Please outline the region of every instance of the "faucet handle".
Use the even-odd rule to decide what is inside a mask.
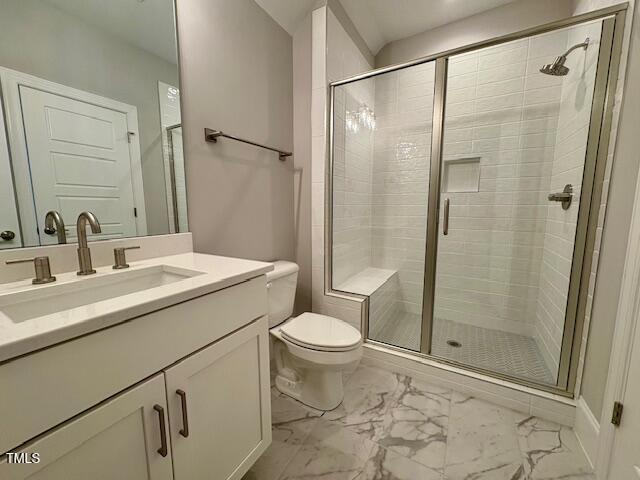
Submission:
[[[37,285],[49,283],[56,281],[56,277],[51,275],[49,256],[37,256],[39,257],[6,261],[7,265],[15,264],[33,262],[35,269],[36,278],[32,279],[32,284]]]
[[[114,248],[114,265],[111,267],[114,269],[122,269],[129,268],[129,264],[126,261],[126,250],[136,249],[140,249],[140,246],[132,246],[128,247],[122,247]]]

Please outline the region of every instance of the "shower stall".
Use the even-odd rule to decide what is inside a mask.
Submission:
[[[585,317],[595,265],[593,255],[599,213],[607,198],[603,193],[613,103],[625,9],[611,8],[396,66],[379,69],[331,84],[327,181],[326,270],[327,293],[365,298],[362,329],[367,341],[492,376],[570,396],[576,380]]]

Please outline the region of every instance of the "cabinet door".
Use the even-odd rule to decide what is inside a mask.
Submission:
[[[266,316],[189,357],[165,371],[175,476],[176,480],[232,480],[241,478],[271,442],[268,328]]]
[[[167,428],[165,437],[166,452],[162,452],[164,456],[158,451],[161,447],[161,423],[166,426],[166,393],[162,373],[107,401],[87,413],[83,414],[37,439],[17,452],[33,459],[33,453],[39,454],[40,463],[20,464],[9,464],[7,455],[0,463],[0,478],[8,480],[112,480],[116,479],[139,480],[172,480],[172,467]]]

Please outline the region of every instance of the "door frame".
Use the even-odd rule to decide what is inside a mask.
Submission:
[[[618,401],[622,402],[625,397],[631,360],[634,350],[640,348],[634,341],[636,329],[640,327],[640,174],[636,183],[634,202],[629,233],[617,313],[615,320],[614,333],[602,411],[600,420],[600,429],[598,443],[598,451],[595,463],[597,478],[606,479],[609,471],[616,440],[617,429],[611,422],[611,414],[614,402]]]
[[[130,133],[129,152],[131,165],[134,205],[137,210],[136,227],[138,237],[147,234],[146,216],[139,137],[137,107],[128,104],[56,83],[11,69],[0,67],[0,82],[4,104],[8,146],[15,178],[29,179],[29,182],[18,182],[14,185],[21,223],[23,246],[41,246],[37,225],[45,219],[38,219],[34,199],[33,184],[30,172],[29,161],[19,88],[23,86],[101,107],[126,114],[127,128]],[[75,224],[75,219],[66,219],[67,224],[71,225]]]
[[[363,328],[366,342],[394,351],[430,359],[444,365],[450,365],[495,378],[497,382],[502,381],[570,398],[574,398],[579,370],[579,355],[583,342],[582,337],[599,207],[602,194],[602,177],[606,163],[607,148],[611,135],[611,124],[626,15],[628,4],[623,3],[506,35],[402,63],[381,68],[329,83],[328,94],[328,131],[326,148],[325,191],[325,260],[324,264],[325,296],[363,301],[361,296],[334,289],[332,283],[333,245],[333,104],[335,88],[343,85],[401,69],[434,61],[441,67],[436,69],[435,96],[444,89],[440,84],[446,80],[446,61],[452,56],[597,20],[603,19],[603,39],[605,34],[605,25],[610,18],[613,25],[606,68],[598,66],[602,88],[595,91],[591,115],[591,123],[599,115],[598,128],[591,124],[587,154],[591,159],[591,172],[587,172],[587,165],[583,177],[583,186],[588,175],[593,175],[590,186],[581,197],[582,214],[576,234],[576,245],[584,245],[577,262],[574,254],[571,273],[572,277],[566,313],[565,328],[560,369],[564,376],[555,386],[507,375],[459,363],[430,355],[422,347],[428,346],[430,332],[424,332],[426,320],[424,314],[424,309],[432,307],[433,302],[429,300],[429,290],[434,288],[436,244],[426,245],[425,271],[421,348],[419,352],[368,339],[368,298],[364,298],[364,307],[361,311]],[[436,130],[444,115],[444,99],[437,100],[434,95],[434,111],[431,153],[431,165],[441,160],[434,155],[441,155],[442,129]],[[433,189],[439,173],[439,165],[437,171],[431,171],[427,225],[427,240],[437,234],[439,205],[431,201],[432,195],[439,196],[439,184]]]
[[[13,202],[13,211],[6,216],[12,215],[12,224],[9,228],[13,228],[16,237],[11,241],[11,245],[1,248],[17,248],[23,246],[22,237],[22,230],[20,222],[20,218],[14,185],[14,178],[11,163],[11,158],[9,152],[9,143],[7,137],[5,125],[5,116],[0,94],[0,174],[2,177],[2,185],[0,185],[4,192],[2,195],[5,201],[9,199]],[[0,229],[4,230],[6,227],[1,224]]]

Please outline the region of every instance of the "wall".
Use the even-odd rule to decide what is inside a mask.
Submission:
[[[333,182],[333,287],[341,290],[341,285],[351,277],[372,265],[372,239],[371,235],[372,217],[372,176],[373,130],[362,124],[358,119],[358,114],[363,106],[373,109],[374,101],[374,83],[370,79],[336,88],[334,101]],[[330,22],[329,26],[340,27],[336,22]],[[328,37],[339,37],[338,32]]]
[[[324,6],[312,11],[312,103],[311,107],[312,159],[312,307],[314,312],[328,314],[346,321],[360,329],[360,303],[325,295],[325,258],[324,254],[325,212],[326,119],[327,99],[327,86],[329,82],[372,69],[355,43],[330,9]]]
[[[563,210],[559,203],[548,204],[536,315],[535,338],[550,370],[555,378],[558,368],[565,321],[565,314],[570,278],[579,203],[594,87],[599,52],[602,21],[568,29],[565,49],[582,42],[588,37],[590,41],[587,50],[576,50],[568,57],[566,65],[571,71],[557,84],[562,86],[554,147],[554,153],[549,192],[561,192],[567,183],[573,185],[574,197],[568,210]]]
[[[373,221],[372,226],[374,266],[397,271],[397,287],[393,311],[397,314],[408,313],[413,316],[403,316],[402,321],[421,322],[416,316],[422,314],[426,225],[435,69],[432,62],[375,77],[375,102],[376,128],[374,136],[373,195]]]
[[[571,0],[520,0],[437,28],[386,44],[377,54],[375,64],[377,68],[410,60],[496,37],[571,16]]]
[[[294,259],[293,159],[280,162],[275,153],[222,138],[216,145],[203,140],[203,128],[210,127],[286,150],[293,148],[293,87],[292,38],[252,0],[179,0],[177,4],[182,80],[184,139],[189,224],[193,232],[194,250],[198,252],[265,260]]]
[[[311,310],[311,166],[311,128],[310,124],[311,110],[311,88],[312,60],[310,56],[312,41],[311,13],[304,18],[293,35],[293,114],[294,189],[295,261],[299,265],[298,284],[294,309],[297,314]]]
[[[374,161],[373,186],[373,198],[383,204],[375,207],[372,216],[373,236],[373,266],[402,270],[399,281],[404,283],[402,302],[408,310],[416,312],[420,310],[424,240],[419,250],[417,246],[423,233],[424,215],[401,215],[407,212],[419,210],[426,199],[426,191],[415,191],[413,198],[422,197],[417,203],[392,206],[383,203],[391,196],[385,196],[385,191],[392,193],[393,189],[403,188],[401,178],[427,174],[415,164],[415,171],[407,164],[403,172],[395,176],[384,173],[384,163]],[[404,50],[390,49],[386,60],[378,55],[376,66],[407,60],[425,54],[424,48],[435,50],[426,53],[433,53],[448,48],[462,46],[471,42],[493,37],[534,25],[562,18],[568,15],[568,1],[556,2],[545,2],[544,8],[540,8],[540,2],[524,2],[515,9],[504,11],[497,9],[490,11],[488,16],[472,19],[467,23],[445,27],[437,31],[427,44],[421,44],[417,50]],[[315,248],[323,245],[322,230],[323,216],[319,215],[315,205],[323,207],[322,198],[324,186],[319,175],[318,182],[314,179],[314,246],[313,250],[314,262],[314,311],[322,308],[333,300],[324,296],[322,291],[324,268],[321,248]],[[324,162],[324,131],[323,127],[326,90],[314,90],[317,108],[312,109],[312,118],[317,122],[314,138],[316,145],[313,162],[314,168],[320,163],[316,158]],[[376,115],[381,121],[376,128],[382,125],[390,126],[401,118],[397,115],[389,115],[385,118],[385,108],[393,108],[392,104],[382,106],[385,101],[381,100],[381,109],[376,108]],[[326,33],[319,26],[314,32],[314,43],[317,39],[318,49],[314,56],[314,61],[326,52],[321,40]],[[379,149],[384,151],[383,143],[401,142],[401,137],[384,139],[384,135],[377,136],[375,142],[379,142]],[[327,70],[338,49],[326,48]],[[458,33],[462,31],[480,32],[478,37],[472,39]],[[397,244],[412,245],[409,249],[395,249]],[[411,112],[415,121],[424,112]],[[353,62],[351,74],[357,73],[357,63]],[[404,107],[410,107],[412,103],[405,100]],[[404,250],[400,256],[392,254],[396,251]],[[505,20],[509,18],[509,24],[505,32]],[[420,149],[428,150],[426,145],[419,145]],[[335,78],[343,78],[349,75],[346,73]],[[464,316],[465,312],[458,312],[458,317]],[[381,80],[380,91],[385,89]],[[319,80],[314,86],[323,84]],[[386,249],[389,255],[382,255]],[[331,42],[331,34],[326,41]],[[535,300],[528,304],[535,305]],[[424,158],[418,160],[424,162]]]
[[[586,321],[583,335],[588,341],[581,354],[581,361],[584,366],[580,391],[588,407],[598,419],[611,417],[609,407],[603,405],[618,304],[618,299],[624,266],[632,207],[639,164],[640,139],[637,132],[637,126],[640,122],[640,93],[637,88],[624,88],[635,84],[640,76],[640,36],[638,31],[639,13],[634,7],[635,2],[631,1],[628,13],[619,76],[607,169],[603,186],[603,203],[600,214],[593,262]],[[574,15],[619,3],[611,0],[574,0]]]
[[[550,179],[562,79],[545,76],[538,72],[540,66],[553,60],[566,44],[566,31],[549,34],[520,40],[453,57],[450,61],[443,153],[443,178],[447,178],[447,164],[465,158],[479,160],[479,179],[465,192],[449,192],[444,180],[441,203],[448,197],[451,205],[449,235],[440,233],[434,317],[532,336],[535,328],[535,312],[547,210]]]
[[[81,21],[39,0],[1,0],[0,31],[4,40],[0,43],[0,66],[16,70],[68,86],[137,106],[148,234],[168,233],[168,226],[165,181],[160,130],[158,95],[158,80],[174,85],[178,84],[177,67],[154,55],[133,46],[118,38]]]

